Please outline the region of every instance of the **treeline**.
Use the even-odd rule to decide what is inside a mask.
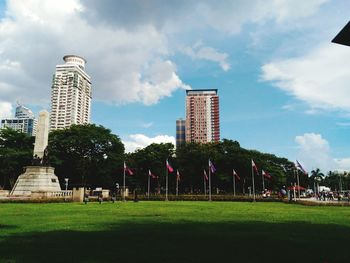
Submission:
[[[275,155],[242,148],[238,142],[225,139],[218,143],[199,144],[195,143],[184,144],[176,150],[171,143],[152,144],[132,153],[125,153],[125,148],[119,137],[104,127],[91,124],[89,125],[74,125],[67,129],[54,131],[49,134],[49,145],[48,149],[50,162],[63,187],[65,178],[69,178],[69,187],[75,186],[102,187],[114,190],[117,183],[121,186],[123,182],[124,161],[131,170],[133,175],[126,174],[126,185],[132,190],[137,188],[142,192],[146,192],[148,183],[149,170],[153,174],[151,181],[151,192],[160,192],[164,190],[166,169],[165,163],[167,159],[174,169],[174,173],[169,173],[169,193],[175,193],[176,171],[180,172],[179,193],[203,193],[204,186],[204,169],[208,174],[208,160],[213,161],[217,171],[211,176],[213,192],[219,191],[229,193],[233,192],[233,168],[237,173],[240,179],[236,178],[236,192],[241,193],[247,193],[249,188],[252,184],[252,171],[251,160],[253,159],[259,170],[259,175],[255,175],[256,192],[262,190],[262,169],[271,175],[271,179],[265,178],[265,188],[276,190],[283,186],[287,186],[295,182],[294,164],[285,158],[276,157]],[[32,157],[34,138],[10,129],[2,129],[0,133],[0,187],[11,189],[17,178],[23,171],[23,167],[30,165]],[[305,187],[312,186],[314,181],[320,179],[300,175],[300,185]],[[344,189],[348,183],[344,175],[343,181]],[[326,177],[321,176],[322,183],[327,182]],[[330,178],[329,183],[335,184]]]

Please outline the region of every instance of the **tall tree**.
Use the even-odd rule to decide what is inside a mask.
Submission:
[[[51,163],[56,169],[56,174],[62,182],[66,177],[70,179],[71,185],[88,185],[92,187],[100,186],[110,188],[114,186],[118,174],[122,173],[123,162],[124,158],[124,146],[117,135],[111,134],[110,130],[100,126],[91,124],[87,125],[74,125],[69,128],[62,130],[55,130],[49,134],[49,155]]]
[[[11,190],[17,178],[23,171],[23,167],[31,164],[33,153],[33,148],[34,138],[24,133],[19,132],[9,128],[5,128],[0,130],[0,187]]]

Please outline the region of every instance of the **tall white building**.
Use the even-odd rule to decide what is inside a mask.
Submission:
[[[89,75],[85,71],[85,65],[86,61],[84,58],[74,55],[67,55],[63,57],[65,64],[56,66],[56,71],[53,77],[51,99],[50,130],[67,128],[73,124],[86,124],[90,122],[91,102],[91,80]]]

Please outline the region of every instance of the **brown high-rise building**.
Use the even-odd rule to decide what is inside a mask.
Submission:
[[[219,97],[217,94],[217,89],[201,89],[199,90],[187,90],[186,93],[186,142],[198,142],[200,143],[215,142],[220,140],[220,132],[219,109]]]

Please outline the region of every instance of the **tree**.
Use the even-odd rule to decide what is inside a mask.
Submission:
[[[148,175],[148,169],[155,175],[159,177],[155,182],[153,179],[153,185],[152,189],[160,187],[165,186],[165,162],[167,158],[169,161],[175,168],[174,145],[170,143],[162,143],[158,144],[154,143],[144,148],[137,150],[133,153],[127,154],[127,160],[128,164],[132,167],[135,172],[133,176],[128,176],[127,180],[127,184],[132,188],[142,188],[145,193],[147,189]],[[169,183],[171,182],[169,177]]]
[[[7,189],[12,189],[17,178],[23,171],[23,168],[31,164],[33,153],[33,148],[34,138],[24,133],[19,132],[9,128],[5,128],[0,130],[0,187]]]
[[[284,158],[275,157],[275,155],[263,153],[253,150],[248,150],[241,147],[237,141],[224,139],[220,142],[203,144],[195,143],[188,143],[178,148],[176,152],[178,166],[184,171],[184,179],[181,184],[190,189],[203,189],[203,169],[208,170],[208,161],[209,157],[217,166],[217,171],[212,177],[212,189],[218,188],[227,192],[232,192],[232,168],[240,175],[240,181],[236,181],[236,185],[238,192],[245,192],[248,186],[252,186],[251,167],[251,160],[253,158],[260,170],[260,176],[255,178],[256,191],[260,191],[262,187],[261,168],[266,171],[273,177],[269,180],[265,180],[266,186],[270,189],[275,189],[279,188],[287,182],[286,178],[293,176],[293,163]]]
[[[62,183],[65,177],[70,179],[71,185],[87,185],[93,187],[99,186],[113,189],[118,173],[122,175],[122,171],[124,156],[124,146],[117,135],[111,134],[110,130],[103,127],[92,124],[86,125],[73,125],[69,128],[62,130],[58,130],[52,131],[49,135],[49,146],[48,144],[50,162],[56,169],[56,174]]]
[[[317,168],[311,171],[311,176],[309,177],[310,183],[310,184],[314,186],[314,189],[317,185],[317,189],[318,189],[319,184],[323,182],[324,179],[323,179],[325,175],[321,172],[319,168]],[[317,193],[318,190],[317,190],[316,190]]]

